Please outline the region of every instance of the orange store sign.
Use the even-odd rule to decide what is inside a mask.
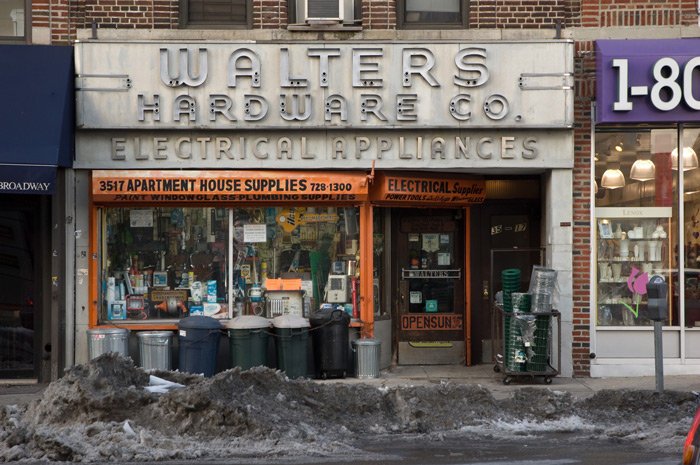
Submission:
[[[423,314],[412,314],[401,316],[401,330],[463,330],[463,320],[461,315],[449,314],[433,314],[429,315]]]
[[[361,173],[339,172],[330,174],[317,174],[312,172],[240,171],[210,171],[93,170],[92,187],[93,201],[98,202],[230,202],[235,201],[272,202],[280,203],[305,201],[354,202],[367,200],[368,191],[366,175]]]
[[[445,203],[465,205],[483,203],[486,197],[485,181],[481,179],[452,179],[448,178],[396,176],[381,173],[376,176],[371,195],[371,200],[378,203],[389,202],[393,203],[402,202],[412,204],[428,204]]]

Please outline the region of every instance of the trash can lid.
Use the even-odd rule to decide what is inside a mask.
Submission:
[[[93,329],[88,329],[87,332],[90,335],[97,335],[104,334],[102,335],[112,334],[110,335],[119,334],[123,334],[131,332],[128,328],[95,328]]]
[[[221,324],[218,320],[211,317],[199,315],[186,317],[177,322],[178,328],[203,329],[221,329]]]
[[[168,337],[172,337],[173,335],[172,331],[140,331],[138,332],[137,333],[137,337],[140,338],[151,338]]]
[[[303,328],[309,326],[309,322],[306,318],[300,317],[296,315],[282,315],[272,319],[272,323],[275,328]]]
[[[318,326],[332,321],[337,324],[349,324],[351,319],[349,313],[344,310],[338,309],[319,309],[311,314],[309,320],[312,326]]]
[[[231,329],[249,329],[270,328],[270,321],[264,317],[252,315],[241,315],[234,318],[227,323],[226,328]]]
[[[366,346],[373,345],[379,345],[382,343],[381,342],[375,339],[371,338],[364,338],[362,339],[358,339],[352,340],[352,344],[355,345],[368,345]]]

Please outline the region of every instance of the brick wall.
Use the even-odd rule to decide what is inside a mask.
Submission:
[[[286,28],[288,21],[288,4],[287,0],[253,0],[253,28],[258,29],[275,29]]]
[[[687,0],[644,0],[640,1],[626,0],[582,0],[581,5],[581,22],[584,27],[650,26],[672,26],[697,24],[697,2]]]
[[[565,25],[567,12],[570,12],[572,2],[568,0],[481,0],[470,3],[470,28],[531,28],[552,28],[558,19]]]
[[[590,327],[592,315],[590,297],[590,269],[591,251],[590,230],[591,220],[590,213],[592,200],[590,195],[591,157],[591,103],[595,96],[595,61],[593,41],[580,41],[575,44],[574,70],[575,88],[574,115],[575,122],[574,137],[573,210],[573,322],[572,345],[573,371],[575,376],[588,376],[590,365]]]

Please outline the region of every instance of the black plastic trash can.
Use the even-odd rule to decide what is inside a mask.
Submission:
[[[247,370],[255,366],[267,366],[268,335],[270,331],[270,321],[263,317],[251,315],[243,315],[233,318],[227,325],[227,330],[229,338],[230,362],[231,368],[238,366],[243,370]]]
[[[285,315],[274,318],[272,321],[275,337],[277,360],[277,369],[284,371],[289,378],[297,378],[307,376],[307,350],[309,327],[309,323],[307,319],[293,315]]]
[[[338,309],[322,309],[313,313],[310,318],[310,322],[312,329],[313,350],[316,374],[317,378],[325,379],[329,377],[346,377],[348,368],[349,325],[350,321],[350,316],[346,311]]]
[[[215,375],[219,344],[222,328],[219,320],[206,316],[190,316],[178,321],[179,365],[179,371],[197,374],[203,374],[206,378]]]

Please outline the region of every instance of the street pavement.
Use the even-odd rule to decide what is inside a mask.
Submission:
[[[381,370],[378,378],[360,379],[352,377],[318,380],[319,383],[364,383],[379,387],[391,387],[439,384],[443,382],[480,385],[488,389],[496,399],[509,398],[513,392],[522,387],[531,387],[569,392],[579,398],[589,397],[599,391],[607,389],[615,389],[656,390],[656,377],[575,378],[556,376],[551,379],[551,384],[545,384],[542,377],[516,376],[508,386],[503,384],[504,374],[494,372],[492,364],[484,364],[470,367],[438,365],[422,366],[393,366],[385,370]],[[15,405],[22,406],[40,397],[47,385],[25,380],[0,380],[0,405]],[[664,376],[664,390],[692,392],[700,392],[700,377],[692,375],[685,376]]]

